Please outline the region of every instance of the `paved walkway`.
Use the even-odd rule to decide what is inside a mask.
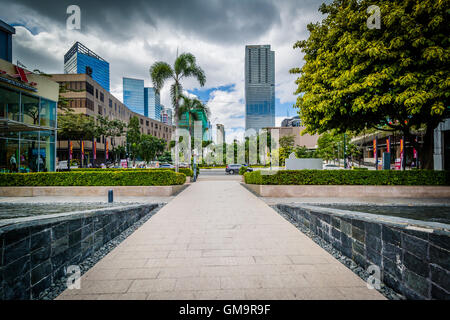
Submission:
[[[232,180],[214,181],[201,179],[182,192],[83,276],[80,290],[66,290],[57,299],[385,299],[378,291],[367,289],[367,284],[279,215],[265,203],[241,186],[238,179]]]

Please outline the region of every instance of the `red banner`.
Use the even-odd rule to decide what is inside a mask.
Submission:
[[[109,156],[108,147],[108,141],[106,141],[106,146],[105,150],[106,154],[106,160],[108,160],[108,154]]]
[[[69,150],[70,148],[69,156],[70,160],[72,159],[73,155],[73,145],[72,141],[70,141]]]
[[[82,159],[84,159],[84,141],[82,141],[81,144],[81,151]]]
[[[386,143],[387,149],[386,147],[386,152],[390,153],[390,137],[386,139]]]
[[[374,139],[373,142],[373,150],[375,162],[377,159],[377,139]]]

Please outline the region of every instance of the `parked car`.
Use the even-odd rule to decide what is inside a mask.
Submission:
[[[189,168],[189,164],[185,162],[181,162],[180,164],[179,162],[179,168]]]
[[[167,163],[162,163],[164,164],[160,164],[159,167],[160,168],[175,168],[175,166],[171,164]]]
[[[68,166],[67,160],[61,160],[63,161],[58,161],[57,168],[56,166],[56,171],[63,171],[68,170],[67,164]],[[78,165],[73,165],[69,168],[71,169],[75,169],[78,168]]]
[[[254,170],[247,165],[235,164],[230,164],[226,166],[225,171],[228,174],[237,174],[239,173],[239,169],[243,166],[247,167],[247,170],[245,171],[250,172]]]

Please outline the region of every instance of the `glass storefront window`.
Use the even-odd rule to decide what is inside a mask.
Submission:
[[[41,98],[40,109],[39,115],[40,117],[40,125],[42,126],[51,127],[55,127],[56,125],[56,103],[52,101]]]
[[[39,132],[37,131],[22,131],[20,134],[20,139],[25,140],[34,140],[32,141],[38,140],[39,136]]]
[[[17,92],[6,88],[0,87],[0,118],[6,118],[11,120],[20,121],[20,109],[19,105],[20,101],[20,94]]]
[[[39,98],[27,95],[22,93],[21,103],[22,103],[23,122],[27,124],[35,125],[39,125]]]
[[[8,139],[0,139],[0,172],[17,172],[18,168],[19,151],[19,147],[18,140]]]
[[[19,171],[24,173],[29,172],[34,172],[38,171],[38,166],[40,159],[38,159],[38,151],[39,141],[28,141],[20,140],[20,162]]]

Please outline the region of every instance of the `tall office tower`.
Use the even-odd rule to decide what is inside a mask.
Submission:
[[[216,143],[225,142],[225,134],[224,125],[222,124],[216,124]]]
[[[4,22],[4,21],[0,20],[0,59],[6,60],[7,61],[11,63],[12,61],[12,35],[15,34],[15,28]]]
[[[147,87],[145,88],[144,89],[144,102],[145,108],[149,114],[145,116],[147,116],[155,120],[161,121],[161,112],[160,97],[159,93],[157,93],[155,89],[151,87]]]
[[[123,77],[123,103],[132,111],[148,117],[148,111],[145,107],[144,90],[144,80]]]
[[[105,90],[110,91],[110,80],[109,63],[79,42],[76,42],[67,52],[64,56],[64,74],[88,74],[94,80],[102,86]]]
[[[275,126],[275,52],[270,50],[270,45],[247,45],[245,49],[245,95],[246,103],[245,118],[246,130],[251,128],[257,131],[262,128]]]

